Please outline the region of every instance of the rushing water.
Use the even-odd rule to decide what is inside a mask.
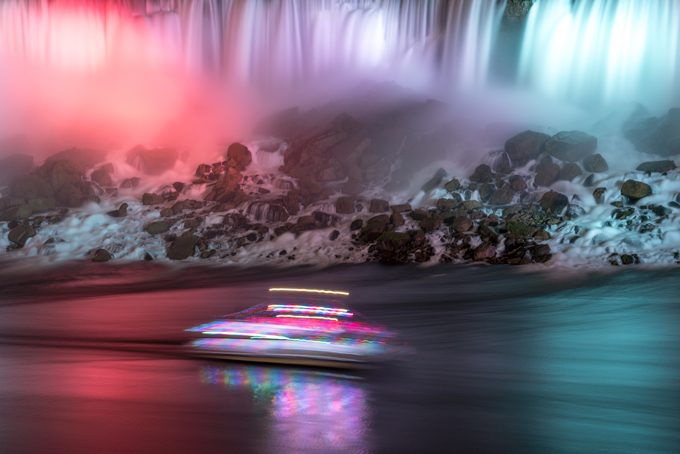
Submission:
[[[441,266],[426,268],[362,265],[321,270],[305,269],[165,268],[154,263],[104,267],[82,262],[37,272],[0,262],[0,444],[3,452],[214,452],[445,452],[672,453],[680,450],[680,363],[678,353],[678,270],[629,270],[612,274],[527,272],[522,268]],[[353,308],[399,332],[417,353],[387,368],[359,374],[199,360],[185,357],[177,349],[185,327],[264,301],[267,287],[294,284],[349,290]]]
[[[667,104],[670,96],[676,93],[680,31],[680,4],[674,0],[536,0],[520,27],[503,18],[505,0],[307,0],[265,1],[219,0],[118,0],[75,2],[64,0],[6,0],[0,3],[0,54],[5,65],[27,64],[66,70],[93,71],[107,67],[142,63],[172,71],[182,68],[192,73],[212,74],[233,82],[275,87],[325,80],[367,76],[392,79],[407,85],[431,88],[443,94],[487,88],[491,82],[501,80],[515,88],[518,84],[534,92],[546,94],[558,100],[596,103],[638,100],[654,106]]]

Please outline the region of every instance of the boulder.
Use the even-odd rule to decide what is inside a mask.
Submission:
[[[170,229],[174,222],[166,220],[161,220],[157,221],[154,221],[144,226],[144,231],[152,235],[156,235],[166,233]]]
[[[505,205],[509,205],[512,201],[515,193],[509,184],[505,184],[500,188],[493,193],[489,200],[489,204],[495,206]]]
[[[100,248],[95,250],[90,253],[91,260],[94,262],[105,262],[110,261],[113,257],[111,253],[105,249]]]
[[[8,193],[10,196],[22,198],[54,198],[54,191],[49,183],[39,175],[34,174],[30,174],[15,179],[10,186]]]
[[[473,221],[469,217],[460,215],[462,216],[456,216],[453,220],[451,227],[455,232],[460,233],[464,233],[470,231],[474,226]]]
[[[103,162],[106,156],[106,152],[101,150],[78,148],[71,148],[54,154],[47,158],[43,166],[48,165],[55,161],[69,161],[75,165],[80,173],[82,173],[92,168],[97,164]]]
[[[335,212],[339,214],[349,214],[354,213],[354,204],[355,200],[354,197],[348,196],[341,196],[336,199],[335,204]]]
[[[511,175],[509,178],[509,184],[512,190],[516,192],[521,192],[527,189],[527,184],[524,178],[518,175]]]
[[[653,117],[642,118],[642,115],[638,114],[636,118],[631,118],[624,126],[624,135],[641,151],[661,156],[674,156],[680,154],[680,108],[673,108],[668,111],[667,114],[659,118]]]
[[[583,163],[583,167],[586,171],[596,173],[606,172],[609,168],[607,162],[601,154],[595,153],[584,158]]]
[[[363,227],[363,220],[361,219],[354,219],[350,224],[350,231],[354,231],[359,230]]]
[[[147,175],[159,175],[173,168],[178,158],[178,153],[176,149],[172,148],[147,148],[141,145],[138,145],[128,151],[126,158],[126,162]]]
[[[512,171],[512,164],[510,158],[506,152],[502,152],[493,160],[492,170],[497,173],[504,174],[510,174]]]
[[[381,214],[368,219],[362,228],[359,234],[359,238],[362,242],[366,243],[374,241],[383,233],[390,229],[390,217],[386,214]]]
[[[539,187],[548,187],[557,181],[561,168],[555,163],[552,160],[549,156],[545,156],[536,167],[536,174],[534,178],[534,184]]]
[[[639,200],[652,194],[652,188],[645,183],[630,179],[624,182],[621,188],[621,194],[628,199],[629,203],[635,203]]]
[[[443,180],[447,174],[445,170],[441,168],[439,168],[430,180],[429,180],[422,186],[421,190],[427,193],[439,187]]]
[[[506,141],[505,146],[505,150],[514,167],[523,166],[531,160],[536,159],[541,152],[544,144],[550,137],[549,135],[533,131],[528,130],[518,134]]]
[[[445,184],[444,187],[448,192],[454,192],[460,189],[461,188],[461,184],[459,180],[455,178]]]
[[[369,213],[381,213],[389,211],[390,207],[388,201],[381,199],[371,199],[369,203]]]
[[[224,203],[229,203],[236,205],[245,199],[245,195],[241,189],[242,174],[234,168],[230,168],[227,172],[219,176],[215,185],[206,193],[205,198],[206,200]]]
[[[91,173],[90,178],[92,181],[103,187],[113,187],[113,182],[112,175],[114,171],[113,164],[108,163],[99,167]]]
[[[580,131],[563,131],[550,138],[544,145],[544,150],[549,154],[559,160],[569,162],[576,162],[595,152],[597,145],[597,138]]]
[[[475,168],[473,174],[469,177],[470,181],[478,183],[490,183],[493,179],[493,173],[490,167],[485,164],[481,164]]]
[[[407,212],[412,210],[412,208],[410,204],[406,203],[404,204],[399,204],[393,205],[390,207],[393,212],[398,213],[402,213]]]
[[[572,162],[568,162],[560,170],[558,176],[558,180],[563,181],[570,181],[583,174],[582,170],[578,164]]]
[[[0,187],[9,184],[13,179],[27,175],[34,170],[34,162],[32,156],[24,154],[13,154],[0,159]]]
[[[120,187],[124,189],[133,189],[138,187],[141,181],[139,177],[132,177],[130,178],[124,179],[121,183]]]
[[[659,161],[650,161],[642,163],[635,169],[642,172],[651,173],[665,173],[675,169],[676,167],[674,160],[663,160]]]
[[[492,243],[488,242],[484,242],[474,250],[473,259],[476,261],[483,261],[491,259],[495,257],[496,253],[496,248]]]
[[[252,155],[249,149],[244,145],[240,143],[232,143],[228,148],[225,157],[227,162],[227,166],[235,169],[239,171],[244,171],[247,167],[252,161]]]
[[[606,188],[602,187],[597,187],[593,192],[593,197],[596,203],[601,205],[604,201],[604,195],[606,191]]]
[[[551,191],[544,193],[539,202],[540,206],[546,211],[558,214],[562,212],[568,205],[569,201],[566,195],[560,193],[555,191]]]
[[[118,218],[119,217],[126,217],[127,215],[128,205],[127,203],[123,203],[115,210],[113,210],[106,213],[110,216]]]
[[[165,199],[160,195],[152,193],[144,193],[142,197],[142,204],[145,205],[159,205],[164,203]]]
[[[190,233],[186,233],[171,241],[166,248],[166,256],[172,260],[184,260],[194,255],[199,239],[198,237]]]
[[[36,230],[32,226],[28,224],[23,223],[16,226],[10,230],[8,234],[8,238],[10,242],[14,243],[15,247],[20,248],[24,247],[28,239],[36,235]]]

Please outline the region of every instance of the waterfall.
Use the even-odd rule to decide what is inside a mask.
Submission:
[[[440,83],[451,88],[468,88],[483,85],[487,78],[491,50],[504,7],[504,1],[458,0],[290,0],[268,1],[246,0],[117,0],[76,2],[68,0],[5,0],[0,3],[0,57],[65,70],[97,70],[114,61],[143,60],[146,64],[167,65],[195,73],[210,74],[241,83],[282,86],[328,78],[382,74],[400,82],[419,81],[424,84]]]
[[[676,83],[678,71],[678,47],[680,28],[680,2],[675,0],[558,0],[538,0],[531,9],[522,41],[519,81],[533,90],[542,92],[559,99],[566,99],[589,103],[607,103],[637,99],[653,105],[666,104],[677,92]]]

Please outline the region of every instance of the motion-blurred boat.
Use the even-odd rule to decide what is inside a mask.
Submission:
[[[188,329],[196,338],[189,343],[192,354],[207,357],[234,360],[345,368],[364,368],[390,357],[397,349],[393,333],[378,325],[369,322],[346,305],[342,299],[350,294],[346,292],[311,289],[269,288],[269,292],[277,297],[272,304],[261,304],[240,312]]]

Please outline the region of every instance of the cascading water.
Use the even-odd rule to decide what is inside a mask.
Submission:
[[[677,92],[678,58],[680,34],[680,1],[670,0],[537,0],[529,13],[522,43],[519,80],[533,90],[546,93],[556,98],[595,103],[638,100],[653,106],[667,104]]]

